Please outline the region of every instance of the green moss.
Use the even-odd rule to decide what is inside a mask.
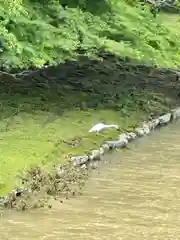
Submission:
[[[18,172],[28,168],[33,164],[44,165],[50,167],[56,162],[64,162],[69,155],[83,154],[99,146],[105,140],[118,137],[120,132],[113,130],[108,130],[98,135],[88,133],[89,129],[95,124],[99,122],[118,124],[121,128],[121,132],[126,129],[132,130],[139,122],[147,118],[150,113],[166,111],[174,102],[169,95],[170,103],[165,98],[165,93],[169,92],[169,85],[160,92],[153,90],[146,91],[136,87],[145,76],[123,74],[122,62],[112,57],[112,61],[100,60],[97,65],[90,65],[84,69],[80,66],[87,63],[73,63],[75,67],[64,73],[63,69],[58,70],[63,72],[57,80],[57,85],[46,89],[28,86],[29,78],[25,85],[21,84],[17,87],[12,81],[8,84],[8,91],[1,86],[0,91],[0,127],[1,131],[0,142],[0,194],[7,193],[16,183],[16,176]],[[0,3],[0,29],[1,41],[4,45],[0,46],[2,50],[0,60],[1,66],[6,69],[18,68],[40,67],[47,63],[54,65],[67,59],[74,59],[82,52],[89,56],[97,58],[97,53],[101,48],[118,56],[127,56],[133,59],[154,64],[159,66],[178,67],[180,60],[180,37],[179,24],[173,27],[177,20],[177,16],[171,20],[166,20],[166,16],[162,15],[154,19],[148,9],[127,5],[124,1],[102,1],[66,1],[67,7],[62,7],[63,1],[35,1],[7,0]]]
[[[97,135],[88,133],[88,131],[92,126],[92,125],[101,121],[109,123],[118,124],[123,128],[136,125],[138,121],[144,117],[141,113],[139,116],[136,112],[130,118],[122,116],[119,112],[108,110],[97,111],[93,110],[87,110],[85,111],[70,111],[60,117],[52,114],[44,114],[40,112],[35,112],[32,114],[20,114],[12,118],[8,125],[8,129],[1,133],[0,147],[1,151],[0,160],[0,174],[2,182],[6,185],[2,187],[1,192],[6,192],[14,186],[14,181],[17,174],[20,170],[26,169],[35,164],[40,165],[47,165],[52,166],[53,163],[61,163],[65,161],[68,156],[82,154],[89,152],[92,149],[97,148],[102,144],[104,140],[118,138],[118,132],[114,130],[108,130],[101,134]],[[45,119],[51,119],[49,123],[44,124]]]
[[[111,91],[119,91],[120,98],[115,101],[113,95],[108,94],[107,98],[101,95],[106,89],[99,89],[103,92],[96,94],[96,98],[89,101],[85,93],[80,91],[72,95],[72,91],[68,90],[65,92],[62,88],[50,93],[53,98],[49,99],[46,90],[42,98],[40,92],[35,89],[29,92],[29,96],[15,93],[10,95],[3,93],[1,95],[1,102],[0,127],[1,131],[0,144],[1,153],[0,156],[0,179],[1,187],[0,194],[5,193],[18,184],[16,176],[18,172],[26,169],[33,165],[42,165],[50,167],[55,163],[61,163],[66,161],[69,156],[74,155],[81,155],[99,147],[105,140],[116,139],[120,133],[127,129],[132,130],[141,121],[147,119],[150,113],[164,111],[170,107],[164,99],[164,95],[151,92],[143,92],[135,89],[133,97],[128,94],[122,96],[122,82],[117,85],[111,85]],[[103,122],[109,124],[118,124],[121,129],[120,131],[109,129],[98,135],[87,132],[91,127],[98,122]],[[97,105],[93,108],[88,106],[88,104]],[[99,101],[103,104],[98,106]],[[82,106],[82,98],[83,100],[83,109]]]

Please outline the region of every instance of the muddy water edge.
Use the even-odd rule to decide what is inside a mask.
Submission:
[[[62,202],[51,200],[52,208],[41,209],[34,211],[20,212],[9,210],[4,210],[0,220],[0,235],[1,239],[39,239],[110,239],[156,239],[179,239],[180,233],[180,206],[179,202],[180,194],[179,186],[180,182],[180,145],[179,141],[180,137],[180,120],[146,137],[142,138],[130,144],[130,149],[122,152],[117,151],[110,155],[107,155],[100,168],[94,170],[83,191],[83,195]]]

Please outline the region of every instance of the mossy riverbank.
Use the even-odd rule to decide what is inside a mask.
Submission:
[[[68,62],[56,68],[45,69],[40,74],[38,72],[23,79],[7,83],[3,75],[1,77],[1,119],[0,124],[1,130],[0,147],[1,151],[0,160],[0,182],[1,186],[0,195],[5,194],[14,187],[19,185],[19,181],[16,177],[20,172],[31,167],[31,165],[39,165],[49,169],[56,163],[62,163],[67,161],[70,156],[81,155],[99,147],[105,140],[116,139],[120,133],[126,130],[131,130],[139,124],[140,122],[160,113],[167,112],[170,108],[178,103],[178,89],[179,83],[176,74],[167,70],[160,70],[141,65],[135,65],[110,54],[102,54],[101,61],[91,60],[86,57],[80,58],[78,62]],[[111,124],[116,124],[120,126],[120,131],[114,130],[107,130],[98,135],[88,132],[93,125],[100,122]],[[67,79],[66,83],[63,79]]]
[[[50,169],[54,163],[66,162],[69,156],[83,154],[100,145],[103,141],[116,138],[121,131],[133,129],[138,123],[150,117],[150,115],[165,112],[171,107],[179,103],[178,96],[179,81],[175,73],[167,70],[160,70],[143,65],[139,66],[139,62],[148,63],[152,65],[175,68],[179,68],[180,54],[179,16],[175,15],[171,20],[164,15],[154,18],[147,7],[131,6],[124,1],[107,1],[92,2],[67,1],[65,5],[62,1],[32,1],[8,0],[0,4],[1,37],[0,46],[0,57],[1,71],[14,72],[18,69],[25,69],[40,68],[45,65],[54,66],[16,79],[12,76],[0,73],[0,127],[1,131],[0,142],[0,195],[6,194],[14,187],[19,186],[18,174],[34,165],[40,165]],[[89,129],[98,122],[111,123],[119,125],[120,131],[108,130],[99,135],[87,133]]]

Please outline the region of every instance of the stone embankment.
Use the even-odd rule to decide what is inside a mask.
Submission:
[[[84,59],[80,65],[70,62],[62,66],[45,68],[40,70],[15,74],[11,73],[0,73],[1,92],[15,92],[20,90],[24,93],[29,92],[34,86],[40,88],[52,88],[67,82],[71,85],[73,91],[81,89],[85,92],[92,91],[89,87],[89,82],[92,82],[91,87],[97,92],[101,90],[94,85],[93,87],[92,79],[98,79],[100,69],[106,71],[107,65],[110,72],[108,72],[109,76],[116,70],[117,72],[114,82],[118,79],[124,79],[123,88],[132,89],[137,87],[141,89],[149,89],[167,93],[167,96],[172,96],[178,99],[180,96],[179,90],[180,86],[180,72],[175,70],[167,69],[153,69],[152,67],[144,65],[134,65],[123,60],[118,60],[118,65],[116,59],[110,56],[111,60],[108,60],[109,56],[103,56],[103,66],[99,65],[98,61],[85,61]],[[56,165],[54,171],[53,175],[48,174],[44,175],[44,173],[36,169],[31,175],[29,179],[31,183],[26,184],[26,188],[15,189],[7,196],[0,198],[0,203],[3,205],[13,207],[16,205],[16,200],[21,197],[27,192],[31,195],[34,189],[38,192],[41,185],[46,186],[46,193],[51,195],[61,192],[65,192],[66,193],[70,191],[75,195],[75,190],[71,191],[70,187],[71,183],[82,184],[88,175],[88,170],[92,168],[96,168],[99,162],[104,154],[116,148],[126,148],[130,142],[136,139],[136,138],[145,136],[157,129],[180,118],[180,108],[176,108],[166,113],[147,122],[143,122],[138,128],[136,128],[131,132],[125,132],[118,137],[118,139],[107,141],[98,149],[92,150],[89,154],[81,156],[75,156],[70,158],[66,166]],[[101,86],[109,86],[111,82],[103,77],[101,80]],[[22,204],[23,208],[27,208],[27,205],[23,199]],[[107,87],[105,87],[107,94],[112,94]],[[73,81],[76,76],[79,81]],[[86,71],[89,74],[85,75]]]
[[[157,118],[153,119],[152,120],[141,124],[140,127],[136,128],[133,132],[127,132],[120,135],[119,134],[119,139],[117,139],[113,141],[107,141],[99,148],[101,149],[90,151],[92,152],[88,155],[72,157],[71,160],[73,164],[73,166],[79,166],[86,167],[85,165],[91,163],[89,162],[94,161],[101,160],[102,155],[107,152],[115,148],[123,148],[127,147],[128,143],[134,140],[138,137],[142,137],[147,135],[149,134],[158,128],[166,125],[179,118],[180,118],[180,108],[176,108],[165,114]]]
[[[62,187],[58,189],[57,186],[55,188],[57,189],[53,192],[55,193],[63,191],[67,187],[69,183],[75,182],[79,185],[87,178],[88,172],[86,170],[97,167],[99,161],[101,161],[103,155],[108,152],[114,149],[119,149],[127,147],[129,142],[133,141],[137,138],[143,137],[148,135],[157,129],[171,123],[179,118],[180,118],[180,107],[175,109],[174,109],[167,113],[161,116],[151,120],[147,122],[143,122],[138,128],[135,128],[133,132],[126,132],[119,135],[119,138],[112,141],[107,141],[98,149],[92,150],[89,154],[81,156],[75,156],[70,158],[68,165],[56,165],[55,168],[54,180],[52,176],[48,180],[52,180],[48,183],[52,186],[47,190],[47,192],[53,189],[51,187],[57,184]],[[30,195],[32,192],[32,186],[36,182],[37,186],[36,187],[40,189],[41,188],[37,185],[43,182],[43,175],[40,169],[38,170],[31,176],[34,180],[33,184],[29,185],[31,188],[21,188],[13,190],[8,196],[2,197],[0,199],[0,203],[5,206],[12,207],[16,206],[16,202],[18,197],[22,197],[24,193],[28,192]],[[25,203],[24,199],[21,203],[21,207],[22,209],[27,207],[26,201]],[[68,188],[65,192],[68,193],[72,189]],[[76,194],[73,190],[72,195]]]

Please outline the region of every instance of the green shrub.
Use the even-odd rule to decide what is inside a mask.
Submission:
[[[8,69],[12,67],[25,68],[32,66],[41,67],[46,63],[53,64],[53,65],[70,58],[75,58],[81,52],[85,52],[89,55],[94,55],[98,49],[102,48],[122,56],[127,56],[154,64],[172,67],[177,67],[180,61],[180,31],[166,27],[166,22],[154,19],[148,8],[143,9],[139,6],[131,6],[122,0],[116,1],[112,0],[86,1],[74,1],[70,0],[65,2],[56,0],[43,0],[39,1],[35,0],[28,1],[16,0],[7,0],[0,3],[0,21],[1,19],[0,32],[1,37],[0,48],[2,49],[0,61],[2,67]]]

